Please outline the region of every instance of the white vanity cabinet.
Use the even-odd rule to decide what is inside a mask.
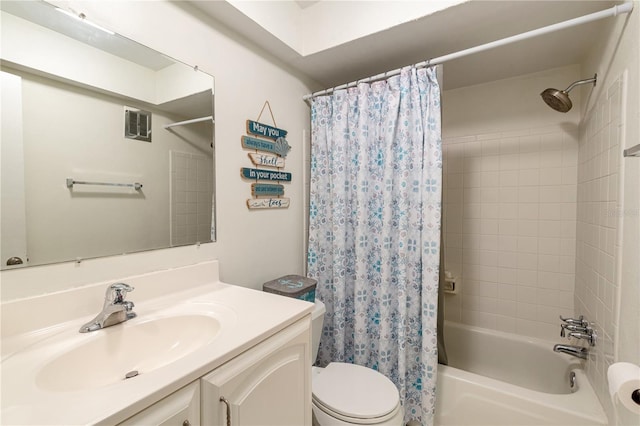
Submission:
[[[141,425],[176,426],[200,426],[200,382],[196,381],[175,392],[121,423],[117,426],[137,426]]]
[[[309,319],[303,318],[215,369],[206,375],[157,402],[118,425],[123,426],[143,425],[148,426],[192,426],[205,425],[225,426],[229,424],[233,426],[311,426],[311,395],[310,336]],[[227,424],[227,407],[228,403],[231,420]]]
[[[311,425],[311,393],[310,338],[309,321],[304,319],[292,325],[218,368],[201,379],[201,425],[264,426],[298,426]]]

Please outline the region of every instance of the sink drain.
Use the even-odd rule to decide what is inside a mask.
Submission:
[[[140,374],[139,373],[137,370],[133,370],[125,374],[125,380],[128,379],[135,377]]]

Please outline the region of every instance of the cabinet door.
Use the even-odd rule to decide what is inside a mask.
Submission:
[[[118,426],[129,426],[138,425],[153,426],[157,425],[168,426],[200,426],[200,391],[199,380],[186,386],[119,424]]]
[[[230,424],[234,426],[298,426],[311,425],[310,315],[223,365],[202,379],[201,419],[203,425],[227,425],[227,406],[220,398],[225,398],[229,406]]]

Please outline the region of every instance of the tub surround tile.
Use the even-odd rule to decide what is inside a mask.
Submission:
[[[447,184],[444,201],[445,235],[445,250],[463,247],[455,256],[445,255],[446,268],[459,278],[460,293],[448,296],[445,314],[448,319],[478,326],[504,330],[504,320],[521,325],[507,328],[532,336],[556,340],[558,329],[550,325],[561,314],[565,315],[573,313],[573,287],[575,263],[576,210],[578,173],[577,132],[555,125],[546,127],[473,135],[444,140],[444,174]]]
[[[577,226],[575,301],[576,314],[582,314],[592,321],[599,337],[597,345],[591,351],[586,370],[590,381],[603,404],[608,404],[608,389],[606,371],[614,360],[615,337],[618,331],[614,313],[617,308],[617,294],[620,289],[617,267],[621,242],[618,238],[622,217],[620,206],[619,184],[621,177],[619,170],[624,122],[623,103],[620,95],[624,82],[622,76],[613,81],[608,90],[601,94],[595,105],[586,115],[580,137],[578,157]]]

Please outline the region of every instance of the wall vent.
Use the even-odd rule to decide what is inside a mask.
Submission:
[[[125,107],[125,129],[124,133],[126,138],[144,141],[151,142],[151,113],[146,111],[129,107]]]

